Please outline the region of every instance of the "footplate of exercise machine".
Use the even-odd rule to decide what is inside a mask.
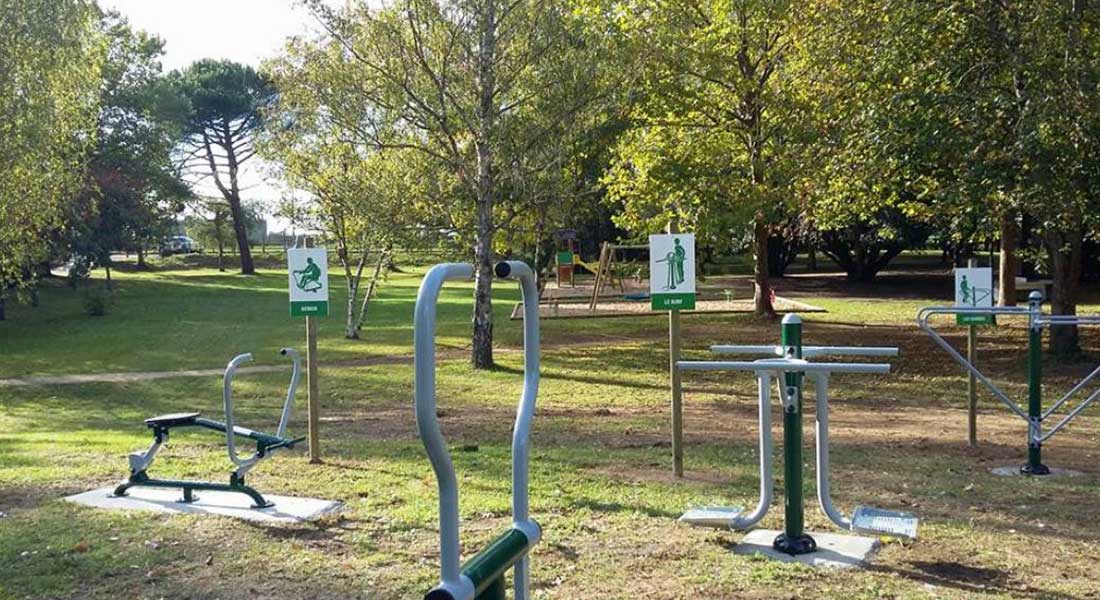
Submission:
[[[709,506],[693,508],[684,513],[678,521],[694,526],[721,529],[730,529],[735,520],[741,515],[744,509],[738,506],[730,507]]]
[[[852,519],[852,530],[860,533],[890,536],[911,539],[917,539],[918,518],[911,513],[881,509],[863,506],[858,506]]]

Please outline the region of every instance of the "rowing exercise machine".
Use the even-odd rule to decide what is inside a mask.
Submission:
[[[245,494],[254,501],[252,508],[269,508],[275,505],[253,488],[245,484],[245,475],[261,461],[270,457],[276,449],[291,448],[306,438],[289,438],[285,435],[301,373],[301,361],[298,352],[290,348],[282,348],[279,354],[292,357],[293,365],[292,377],[277,430],[274,435],[235,426],[232,393],[232,379],[238,367],[254,359],[251,353],[242,354],[229,361],[224,375],[223,390],[225,421],[221,422],[200,417],[200,412],[175,413],[157,416],[143,421],[153,432],[154,441],[147,450],[130,453],[129,458],[130,476],[114,490],[114,496],[126,496],[130,487],[178,488],[184,492],[180,502],[189,503],[196,501],[195,490],[225,491]],[[230,475],[229,484],[198,481],[159,479],[151,478],[147,472],[163,444],[168,441],[171,428],[198,427],[225,433],[228,456],[237,468]],[[236,448],[237,436],[253,440],[257,446],[255,452],[247,458],[240,458]]]

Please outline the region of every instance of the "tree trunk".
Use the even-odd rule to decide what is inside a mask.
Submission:
[[[145,256],[145,251],[143,247],[139,247],[137,250],[137,268],[143,269],[147,267]]]
[[[390,250],[387,249],[382,252],[373,272],[366,292],[364,296],[356,327],[360,331],[366,322],[370,301],[374,294],[378,282],[382,274],[384,266],[388,263],[389,259]]]
[[[816,242],[811,244],[808,249],[808,254],[807,269],[811,272],[817,272],[818,268],[817,261],[817,247]]]
[[[1080,279],[1083,236],[1081,232],[1053,232],[1046,236],[1047,245],[1051,263],[1051,273],[1053,281],[1051,300],[1051,315],[1075,315],[1077,287]],[[1049,352],[1059,356],[1069,356],[1080,352],[1078,328],[1074,325],[1051,326]]]
[[[768,226],[763,213],[758,213],[754,221],[754,237],[753,241],[754,255],[754,311],[757,316],[765,316],[773,319],[776,315],[771,298],[772,292],[768,275],[768,239],[769,235]]]
[[[112,291],[113,287],[111,273],[111,268],[109,264],[105,266],[105,286],[108,291]]]
[[[233,227],[240,256],[241,274],[251,275],[255,273],[255,270],[248,239],[247,229],[239,195],[235,190],[227,198],[233,223]]]
[[[491,263],[492,221],[491,197],[486,193],[486,199],[477,201],[477,235],[474,260],[475,278],[472,353],[472,364],[475,369],[489,369],[494,365],[492,345],[493,331],[491,294],[493,271]],[[483,193],[479,184],[479,196]]]
[[[1008,212],[1001,217],[999,285],[998,306],[1015,306],[1017,293],[1016,286],[1016,277],[1019,271],[1019,260],[1016,253],[1019,247],[1021,233],[1020,228],[1015,219],[1015,213]]]
[[[6,298],[4,294],[0,291],[0,321],[6,321]]]
[[[347,293],[345,335],[345,339],[359,339],[357,322],[355,312],[361,281],[362,273],[365,265],[367,250],[364,250],[359,259],[353,272],[348,261],[349,251],[347,244],[342,242],[338,253],[345,271]]]
[[[219,231],[217,242],[218,250],[218,268],[219,272],[225,272],[224,261],[224,242]]]
[[[475,143],[477,158],[476,204],[477,216],[475,251],[475,280],[472,352],[472,364],[475,369],[488,369],[494,365],[492,347],[493,331],[491,295],[493,271],[491,263],[492,256],[494,179],[492,166],[494,133],[496,116],[496,83],[495,78],[497,33],[496,2],[488,1],[483,4],[478,25],[480,34],[477,60],[478,122]]]

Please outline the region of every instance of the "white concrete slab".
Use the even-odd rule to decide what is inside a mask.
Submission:
[[[775,550],[772,546],[774,539],[782,532],[775,530],[757,529],[747,534],[734,549],[735,554],[760,554],[777,561],[799,563],[814,567],[843,569],[866,566],[881,544],[877,539],[860,536],[817,532],[808,532],[817,542],[817,550],[811,553],[793,556]]]
[[[340,509],[343,503],[336,501],[265,494],[265,498],[274,503],[274,507],[263,509],[253,509],[251,499],[243,494],[218,491],[195,491],[197,499],[194,503],[181,503],[182,491],[177,489],[143,488],[139,487],[131,488],[125,497],[113,496],[114,485],[67,497],[66,501],[96,508],[116,510],[140,510],[169,513],[218,515],[263,522],[301,522],[311,520]]]
[[[1083,476],[1084,472],[1068,469],[1054,467],[1050,467],[1050,472],[1048,475],[1038,476],[1027,475],[1027,477],[1031,477],[1035,479],[1040,479],[1062,477],[1076,477]],[[1005,466],[991,469],[992,474],[1000,476],[1024,476],[1020,471],[1020,466]]]

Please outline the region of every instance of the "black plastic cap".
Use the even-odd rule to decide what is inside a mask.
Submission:
[[[281,350],[280,348],[279,354],[284,356],[287,354],[287,350],[286,348],[282,348]]]
[[[455,600],[453,596],[448,592],[444,590],[437,589],[433,589],[424,596],[424,600]]]
[[[508,278],[511,274],[511,268],[509,262],[500,262],[495,265],[494,271],[497,277],[503,279]]]

